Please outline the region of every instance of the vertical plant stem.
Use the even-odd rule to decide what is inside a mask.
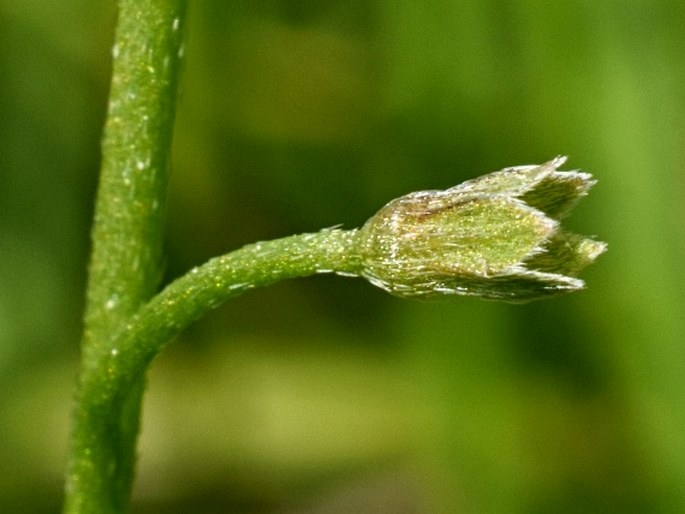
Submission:
[[[95,215],[86,318],[86,345],[96,345],[115,327],[134,312],[155,293],[160,277],[160,252],[162,237],[163,213],[168,177],[168,161],[175,107],[176,80],[181,40],[180,28],[183,0],[122,0],[113,50],[113,72],[103,146],[103,160]]]
[[[169,156],[175,107],[176,85],[181,45],[185,1],[181,0],[120,0],[118,21],[113,48],[113,71],[103,146],[103,160],[96,205],[82,352],[82,365],[74,414],[67,474],[65,513],[119,513],[127,509],[133,475],[136,436],[138,432],[143,377],[138,377],[128,390],[110,402],[97,402],[97,395],[83,393],[84,385],[92,381],[94,375],[103,371],[97,366],[98,356],[111,350],[115,332],[155,293],[161,274],[160,259]]]

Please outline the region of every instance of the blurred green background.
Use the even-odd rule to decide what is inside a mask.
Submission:
[[[449,187],[467,178],[510,165],[544,162],[558,154],[570,154],[569,167],[591,171],[600,182],[567,223],[573,229],[609,242],[609,252],[584,273],[588,291],[523,307],[464,298],[432,302],[397,300],[361,281],[325,275],[277,285],[229,302],[192,327],[152,365],[133,512],[262,513],[681,513],[685,511],[685,35],[685,3],[677,0],[449,1],[335,0],[191,1],[173,161],[167,230],[167,281],[213,256],[252,242],[339,224],[357,226],[390,199],[413,190]],[[99,136],[105,113],[115,8],[114,2],[2,0],[0,12],[0,512],[59,512],[70,404],[76,375],[91,214],[99,164]]]

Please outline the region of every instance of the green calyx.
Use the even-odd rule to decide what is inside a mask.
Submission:
[[[606,249],[606,244],[568,232],[559,223],[595,183],[590,174],[574,171],[557,171],[566,158],[560,157],[541,165],[509,168],[471,180],[444,191],[415,192],[392,201],[384,207],[363,226],[358,235],[358,250],[362,258],[362,275],[374,284],[396,295],[408,297],[422,297],[456,294],[513,301],[525,301],[582,289],[585,283],[577,277],[578,273]]]

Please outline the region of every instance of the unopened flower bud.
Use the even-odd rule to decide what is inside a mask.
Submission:
[[[576,277],[579,272],[606,250],[606,244],[567,232],[559,223],[595,183],[590,174],[574,171],[557,171],[567,158],[559,157],[545,164],[509,168],[468,181],[444,191],[425,191],[412,193],[392,201],[371,218],[358,232],[358,250],[362,260],[362,275],[374,284],[396,295],[408,297],[425,297],[443,294],[458,294],[513,301],[525,301],[582,289],[585,283]]]

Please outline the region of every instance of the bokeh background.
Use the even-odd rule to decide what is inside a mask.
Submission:
[[[186,331],[153,365],[146,405],[133,512],[265,513],[682,513],[685,509],[685,5],[680,0],[478,0],[328,0],[205,1],[191,2],[169,199],[166,281],[209,258],[248,243],[340,224],[356,227],[391,198],[414,190],[442,188],[504,166],[543,162],[559,154],[570,154],[569,166],[592,172],[600,182],[567,223],[575,230],[609,242],[609,252],[584,273],[587,291],[548,301],[515,306],[463,298],[430,302],[399,300],[361,281],[326,275],[285,283],[232,300]],[[77,367],[91,215],[99,165],[99,139],[105,113],[115,2],[2,0],[0,12],[0,512],[59,512],[70,406]]]

